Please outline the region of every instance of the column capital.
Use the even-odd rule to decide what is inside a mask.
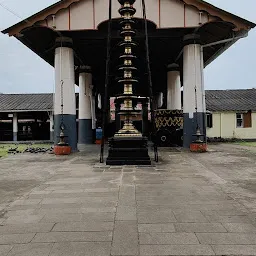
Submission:
[[[55,46],[56,48],[60,47],[64,47],[73,48],[73,42],[72,38],[66,37],[58,37],[57,39],[56,37]]]
[[[92,69],[91,66],[80,66],[79,69],[79,73],[92,73]]]
[[[184,46],[192,44],[201,44],[201,38],[199,34],[188,34],[184,36],[183,39],[183,44]]]
[[[180,71],[180,68],[178,64],[174,63],[170,64],[167,66],[167,71]]]

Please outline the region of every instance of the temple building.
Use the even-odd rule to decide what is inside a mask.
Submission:
[[[106,71],[106,50],[108,34],[108,0],[62,0],[1,32],[16,38],[52,66],[55,71],[55,89],[53,110],[47,106],[42,106],[44,114],[43,118],[51,121],[50,127],[54,126],[54,135],[52,128],[50,128],[49,132],[57,144],[61,124],[65,123],[65,133],[73,151],[80,149],[85,145],[93,142],[94,131],[101,121],[100,106],[103,106],[104,91]],[[246,37],[255,24],[221,9],[201,0],[146,0],[146,6],[153,90],[154,99],[157,103],[155,108],[173,111],[182,111],[183,146],[188,148],[197,130],[206,137],[207,124],[204,82],[204,68],[240,39]],[[133,18],[135,22],[136,34],[134,38],[138,45],[136,52],[139,83],[134,88],[134,93],[146,99],[150,96],[146,65],[145,34],[141,1],[137,0],[134,4],[136,12]],[[119,20],[120,3],[116,0],[112,0],[111,54],[108,95],[109,99],[123,92],[116,79],[116,70],[120,53],[117,44],[121,41]],[[144,130],[148,119],[149,108],[144,104],[143,110]],[[5,118],[12,118],[16,124],[17,115],[13,115]],[[75,93],[75,86],[79,86],[79,97]],[[110,123],[110,106],[108,106],[108,119]],[[17,132],[17,124],[13,129]],[[33,119],[40,119],[36,115]],[[183,94],[180,92],[183,86]]]

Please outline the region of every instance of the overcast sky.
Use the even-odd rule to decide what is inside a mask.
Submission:
[[[54,84],[54,73],[52,67],[26,47],[14,38],[10,38],[6,35],[0,34],[0,92],[5,93],[30,93],[53,92]],[[206,89],[230,89],[251,88],[256,87],[256,28],[250,32],[248,37],[239,41],[212,63],[205,69],[205,85]],[[207,0],[211,3],[230,12],[256,23],[255,15],[256,5],[256,0]],[[0,0],[4,5],[24,19],[25,18],[58,1],[54,0]],[[0,6],[0,31],[20,21],[20,19]]]

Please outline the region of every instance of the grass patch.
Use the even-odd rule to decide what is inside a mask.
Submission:
[[[17,151],[23,152],[28,148],[51,148],[52,145],[50,144],[0,144],[0,157],[3,157],[8,155],[8,153],[9,149],[13,149],[17,148]]]
[[[256,142],[249,142],[241,141],[239,142],[235,142],[235,144],[243,146],[254,147],[256,147]]]

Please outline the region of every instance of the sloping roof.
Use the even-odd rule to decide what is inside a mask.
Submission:
[[[210,111],[216,111],[214,112],[221,111],[256,111],[256,89],[246,89],[244,90],[210,90],[206,91],[206,102],[207,110]]]
[[[247,89],[243,90],[206,90],[206,106],[208,111],[216,112],[231,111],[256,111],[256,89]],[[0,112],[17,112],[40,111],[53,111],[53,94],[49,93],[50,94],[0,94]]]
[[[53,95],[51,94],[0,94],[0,112],[12,112],[33,111],[51,111],[53,108]]]
[[[49,14],[49,12],[54,12],[50,14],[54,14],[58,12],[59,10],[67,8],[72,4],[80,1],[82,0],[61,0],[38,12],[16,24],[2,31],[3,34],[9,33],[10,35],[14,35],[18,32],[17,31],[13,33],[11,32],[20,26],[20,31],[26,27],[31,26],[31,25],[36,23],[38,20],[42,20],[46,18]],[[183,1],[185,5],[186,4],[191,5],[196,7],[201,11],[205,11],[214,16],[219,16],[221,19],[225,20],[225,18],[230,17],[231,21],[230,22],[235,24],[236,23],[242,24],[248,29],[255,28],[256,24],[252,22],[235,15],[217,7],[203,0],[180,0]]]

